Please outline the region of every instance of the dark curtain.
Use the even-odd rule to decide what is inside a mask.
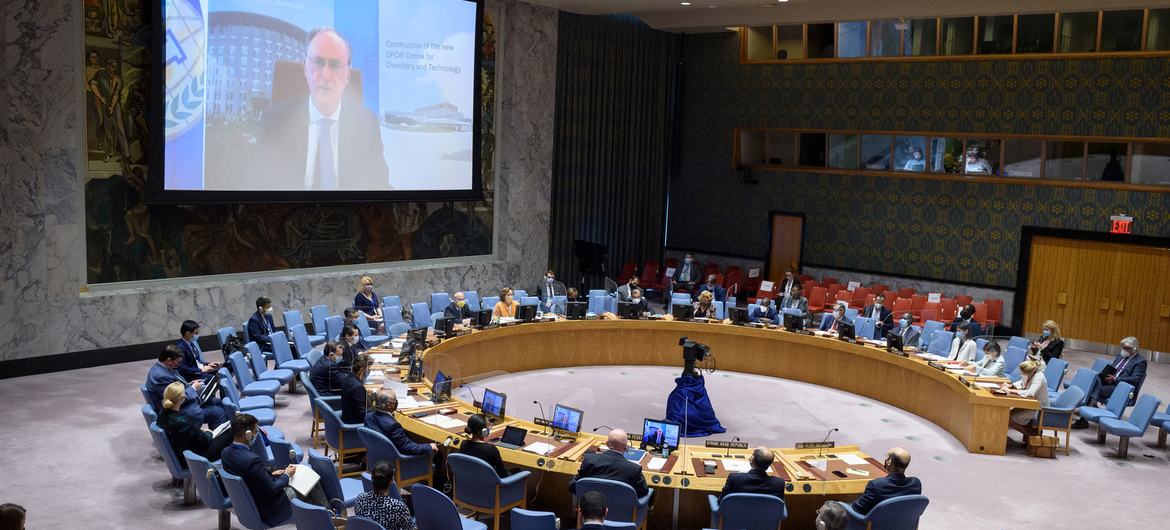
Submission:
[[[607,276],[616,278],[624,262],[631,261],[641,265],[646,259],[660,259],[665,221],[666,187],[668,183],[679,45],[677,35],[650,29],[635,18],[618,16],[589,16],[561,13],[559,22],[555,148],[552,189],[550,249],[550,266],[566,285],[578,285],[581,279],[574,253],[574,240],[583,240],[608,246]]]

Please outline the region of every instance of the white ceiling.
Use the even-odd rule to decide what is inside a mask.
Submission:
[[[1151,7],[1168,7],[1166,0],[980,0],[975,2],[967,0],[791,0],[784,2],[773,0],[687,0],[692,4],[684,7],[679,0],[523,0],[529,3],[547,6],[570,12],[593,15],[612,14],[633,14],[657,29],[679,32],[698,32],[721,31],[728,26],[777,24],[905,17],[960,16],[1037,12],[1070,11]]]

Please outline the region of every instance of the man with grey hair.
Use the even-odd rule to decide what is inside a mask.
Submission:
[[[570,482],[569,488],[571,493],[575,493],[576,481],[583,478],[597,478],[613,480],[625,483],[632,487],[639,498],[645,496],[649,491],[640,465],[626,459],[624,455],[628,446],[628,435],[624,430],[614,429],[609,432],[605,448],[599,451],[586,454],[579,469],[577,476]]]
[[[777,476],[768,476],[774,460],[774,455],[770,449],[761,446],[756,448],[750,458],[751,469],[746,472],[729,474],[721,494],[721,498],[733,493],[749,493],[771,495],[783,499],[785,492],[785,481]]]
[[[846,528],[848,516],[846,509],[842,504],[836,501],[826,501],[817,511],[817,516],[815,521],[817,530],[843,530]]]
[[[1094,404],[1107,402],[1120,381],[1125,382],[1134,387],[1127,404],[1133,406],[1147,373],[1147,360],[1138,352],[1139,346],[1138,339],[1131,336],[1120,340],[1121,351],[1110,364],[1099,375],[1100,383],[1090,395],[1090,403]]]
[[[908,451],[900,447],[894,447],[889,450],[883,466],[888,475],[869,481],[863,493],[851,506],[854,511],[862,515],[868,514],[870,510],[880,502],[891,498],[908,495],[921,495],[921,481],[916,477],[907,477],[905,472],[910,462],[910,455]]]

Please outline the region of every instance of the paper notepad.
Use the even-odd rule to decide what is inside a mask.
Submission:
[[[806,460],[805,462],[821,471],[827,471],[827,460],[821,459],[812,459],[810,460]]]
[[[390,354],[376,354],[370,354],[371,359],[375,362],[383,364],[397,364],[397,356]]]
[[[870,472],[863,470],[859,470],[851,468],[846,468],[845,473],[862,477],[866,477],[870,476]]]
[[[443,429],[459,428],[467,425],[464,421],[439,414],[432,415],[422,418],[423,422],[436,426]]]
[[[535,442],[523,448],[524,451],[530,452],[541,455],[546,455],[556,448],[552,445],[541,442]]]
[[[389,344],[392,348],[399,349],[405,344],[406,340],[405,338],[398,337],[391,339]]]
[[[842,461],[848,465],[852,466],[863,465],[868,463],[865,459],[858,456],[854,454],[840,454],[839,456]]]
[[[656,471],[660,471],[668,459],[658,457],[652,457],[648,463],[646,467],[651,470]]]
[[[409,391],[409,386],[399,381],[391,379],[386,379],[383,384],[383,388],[394,391],[396,395],[400,397],[400,405],[403,398],[406,398]]]
[[[974,382],[975,386],[982,388],[991,389],[996,389],[1000,387],[1000,383],[984,382]]]
[[[722,459],[721,461],[725,470],[729,472],[746,472],[750,470],[750,466],[749,462],[744,460]]]
[[[926,301],[933,303],[939,303],[941,300],[941,293],[929,293],[928,296],[928,300]]]
[[[849,291],[853,291],[861,286],[861,283],[858,281],[848,281],[846,290]]]
[[[289,486],[293,487],[298,493],[304,496],[308,496],[309,492],[317,485],[320,480],[320,476],[309,466],[301,464],[295,465],[296,470],[289,478]]]

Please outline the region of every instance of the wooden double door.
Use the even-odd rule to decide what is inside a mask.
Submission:
[[[1143,349],[1170,351],[1170,249],[1162,247],[1054,237],[1035,236],[1031,244],[1023,333],[1038,333],[1044,321],[1051,319],[1060,325],[1063,335],[1068,338],[1114,345],[1124,336],[1138,337]]]

